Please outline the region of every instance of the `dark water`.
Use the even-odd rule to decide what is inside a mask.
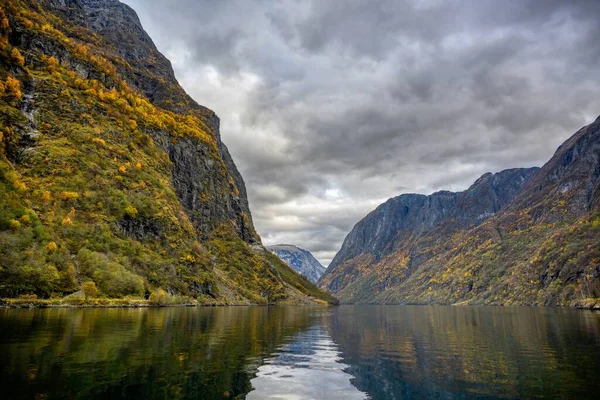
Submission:
[[[399,399],[425,398],[438,399],[538,398],[565,399],[600,398],[600,313],[563,309],[474,307],[380,306],[344,306],[335,308],[273,307],[122,309],[0,310],[0,399],[96,398],[167,399],[191,398],[200,399]]]

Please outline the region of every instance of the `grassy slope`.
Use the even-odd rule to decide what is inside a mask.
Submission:
[[[0,133],[0,296],[14,297],[32,293],[40,297],[60,297],[78,290],[82,282],[93,280],[104,297],[140,296],[164,287],[170,293],[208,301],[247,303],[284,302],[291,293],[302,293],[326,300],[332,299],[289,270],[281,261],[253,251],[225,224],[205,243],[198,243],[197,233],[179,202],[171,182],[171,162],[162,149],[156,146],[147,132],[156,129],[168,131],[172,138],[192,137],[212,149],[216,161],[226,168],[220,159],[215,134],[207,128],[198,112],[176,113],[156,106],[126,83],[117,72],[115,65],[128,63],[104,45],[101,38],[86,30],[71,26],[41,9],[34,0],[4,3],[0,19]],[[68,56],[62,63],[40,51],[15,47],[9,39],[17,34],[37,36],[50,45],[62,49]],[[132,223],[147,225],[157,234],[139,238],[127,233]],[[83,79],[74,69],[75,62],[89,66],[102,79]],[[30,145],[24,147],[23,134],[32,133],[37,137]],[[31,122],[22,111],[30,109],[35,112]]]

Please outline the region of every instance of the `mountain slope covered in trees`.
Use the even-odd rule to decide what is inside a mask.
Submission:
[[[157,50],[132,9],[116,0],[16,0],[0,2],[0,297],[15,297],[26,294],[41,297],[59,297],[78,291],[84,282],[93,282],[102,297],[142,296],[158,290],[207,302],[236,303],[264,303],[334,301],[262,247],[251,218],[244,183],[219,135],[219,121],[215,113],[192,100],[177,83],[169,61]]]
[[[460,193],[440,192],[428,196],[408,194],[391,199],[368,215],[353,228],[319,283],[348,303],[398,303],[560,305],[591,304],[600,297],[600,119],[581,129],[563,144],[541,169],[515,169],[484,175],[465,191]]]

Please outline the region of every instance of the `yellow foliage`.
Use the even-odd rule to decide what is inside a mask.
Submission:
[[[97,144],[103,147],[106,147],[106,141],[104,139],[98,138],[92,138],[91,140],[92,142]]]
[[[21,220],[22,223],[27,225],[28,224],[32,221],[31,220],[29,216],[30,215],[23,215],[20,220]]]
[[[139,170],[142,169],[142,165],[141,162],[137,162],[135,166],[135,168]]]
[[[19,221],[14,219],[9,221],[9,227],[14,231],[16,231],[20,229],[21,225]]]
[[[71,218],[67,217],[66,217],[62,220],[61,225],[64,227],[71,226],[73,222],[72,222]]]
[[[85,295],[85,299],[88,300],[88,298],[93,298],[97,296],[98,294],[98,290],[94,281],[87,281],[82,284],[81,289],[84,295]]]
[[[60,199],[65,201],[78,199],[79,198],[79,194],[76,192],[70,192],[66,191],[60,193]]]
[[[121,165],[118,169],[119,173],[124,174],[126,173],[126,167],[123,165]]]
[[[190,254],[186,254],[185,256],[181,257],[181,261],[184,262],[194,262],[195,260],[195,258]]]
[[[42,195],[43,200],[46,201],[50,201],[51,199],[51,193],[48,191],[44,191]]]
[[[17,181],[16,180],[13,184],[16,190],[17,189],[19,191],[23,191],[27,190],[27,187],[23,182]]]
[[[132,218],[135,218],[138,214],[138,210],[134,207],[131,205],[127,205],[129,206],[126,206],[124,211],[126,215]]]
[[[167,292],[162,289],[158,289],[158,290],[152,292],[149,298],[150,303],[158,305],[165,305],[168,299],[168,295]]]
[[[50,241],[46,246],[46,249],[51,253],[56,251],[58,247],[57,245],[54,241]]]

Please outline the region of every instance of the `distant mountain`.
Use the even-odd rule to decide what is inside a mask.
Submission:
[[[296,247],[298,246],[281,244],[282,245],[267,246],[267,249],[276,255],[293,269],[311,281],[316,283],[321,276],[325,271],[325,269],[313,255],[309,251]]]
[[[377,303],[439,303],[573,305],[600,296],[600,119],[581,129],[563,144],[542,168],[513,169],[483,175],[468,189],[459,193],[443,191],[431,195],[405,194],[387,201],[360,221],[347,236],[319,284],[339,296],[342,302]]]

